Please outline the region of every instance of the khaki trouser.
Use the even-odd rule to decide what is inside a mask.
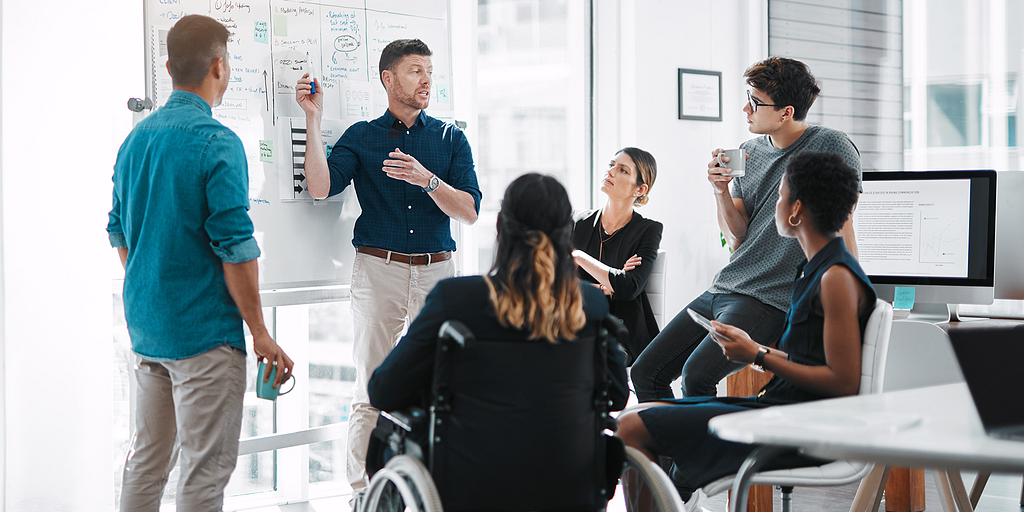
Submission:
[[[246,380],[245,355],[237,349],[224,345],[187,359],[171,361],[151,361],[143,357],[134,369],[137,380],[136,429],[124,466],[120,511],[157,512],[169,474],[175,465],[180,451],[181,469],[177,489],[177,512],[222,510],[225,489],[237,462],[243,399]]]
[[[354,261],[351,288],[351,304],[354,328],[353,360],[356,372],[348,431],[347,477],[354,492],[362,491],[368,484],[365,468],[365,459],[371,432],[375,426],[379,411],[368,404],[367,385],[369,378],[398,342],[407,322],[411,322],[423,307],[426,296],[440,280],[454,276],[454,263],[452,259],[428,265],[411,265],[392,261],[388,263],[380,257],[357,253]]]

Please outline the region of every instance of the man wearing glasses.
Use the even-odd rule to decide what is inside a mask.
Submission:
[[[780,182],[790,157],[801,151],[822,151],[836,153],[850,166],[861,172],[860,153],[845,133],[825,127],[808,125],[804,119],[820,90],[806,66],[797,60],[774,57],[754,64],[743,73],[750,88],[743,108],[750,131],[758,136],[741,144],[747,155],[744,177],[723,176],[729,170],[719,166],[716,158],[724,149],[714,149],[708,168],[708,179],[714,188],[719,226],[732,253],[730,261],[716,276],[711,287],[687,306],[704,316],[742,328],[755,340],[770,346],[780,338],[791,296],[795,269],[806,258],[795,239],[781,238],[775,228],[775,206]],[[631,375],[639,401],[672,398],[670,383],[681,374],[683,396],[714,396],[717,382],[745,365],[728,361],[718,344],[684,310],[673,319],[650,344],[632,366]],[[840,232],[851,253],[856,254],[851,217]]]

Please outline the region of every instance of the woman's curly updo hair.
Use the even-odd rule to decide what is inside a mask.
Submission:
[[[791,204],[798,199],[809,209],[814,226],[823,234],[838,232],[846,222],[857,201],[860,178],[858,172],[845,163],[838,154],[824,152],[802,152],[793,156],[788,162],[785,177],[789,190],[788,202]]]
[[[530,172],[514,180],[506,190],[497,219],[497,236],[494,265],[486,279],[499,324],[529,330],[533,339],[546,339],[551,342],[574,339],[576,333],[585,325],[582,298],[571,254],[572,209],[566,189],[553,177]]]

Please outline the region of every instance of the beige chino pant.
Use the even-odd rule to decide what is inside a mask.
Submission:
[[[426,265],[411,265],[392,261],[388,263],[380,257],[357,253],[353,265],[351,292],[351,305],[354,328],[353,358],[356,372],[348,431],[347,477],[354,492],[361,492],[368,485],[365,467],[365,459],[371,432],[375,426],[379,411],[369,405],[367,386],[369,378],[398,342],[407,322],[411,323],[422,308],[427,295],[440,280],[455,276],[453,259]]]
[[[175,465],[180,453],[181,468],[176,497],[178,512],[221,511],[223,506],[224,491],[237,462],[243,400],[246,380],[245,355],[237,349],[224,345],[187,359],[171,361],[152,361],[142,357],[134,370],[138,382],[136,404],[136,429],[124,466],[120,510],[126,512],[157,512],[169,474]]]

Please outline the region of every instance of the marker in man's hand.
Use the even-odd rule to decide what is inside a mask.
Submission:
[[[312,95],[316,94],[316,89],[315,80],[312,67],[312,61],[311,63],[309,52],[307,52],[307,63],[309,67],[309,73],[311,82],[310,83],[311,89],[310,94]]]

